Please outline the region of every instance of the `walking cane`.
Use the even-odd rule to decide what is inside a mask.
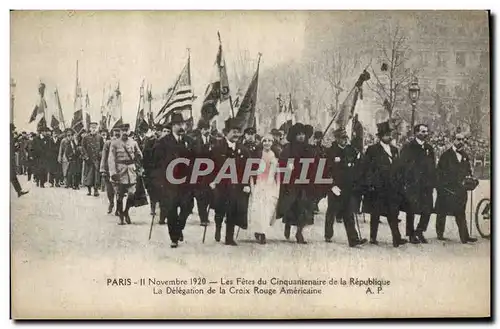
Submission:
[[[205,241],[206,234],[207,230],[207,225],[205,225],[204,228],[203,236],[202,241],[203,244]]]
[[[153,227],[155,216],[157,214],[153,214],[152,217],[152,218],[149,234],[149,240],[151,239]]]
[[[357,230],[358,228],[359,238],[362,239],[361,231],[360,228],[357,214],[355,212],[354,217],[356,222]]]
[[[236,239],[238,239],[238,236],[240,231],[240,227],[239,226],[236,234]]]

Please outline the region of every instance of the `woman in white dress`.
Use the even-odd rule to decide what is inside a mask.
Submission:
[[[279,180],[277,179],[276,170],[278,164],[278,160],[271,148],[273,144],[273,137],[267,134],[262,140],[262,150],[261,161],[259,169],[259,173],[256,177],[255,181],[252,180],[251,188],[252,192],[249,203],[249,229],[254,232],[254,236],[260,244],[266,244],[266,229],[270,226],[274,224],[275,218],[275,212],[279,194]]]

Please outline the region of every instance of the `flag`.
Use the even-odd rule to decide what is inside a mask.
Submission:
[[[148,131],[149,127],[149,125],[146,119],[145,108],[145,104],[144,85],[144,81],[140,88],[140,93],[138,109],[137,116],[136,115],[135,132],[138,133],[144,133],[144,134]]]
[[[147,93],[148,110],[147,121],[150,128],[152,128],[154,125],[154,116],[152,110],[152,103],[153,99],[152,92],[152,86],[149,86]]]
[[[51,117],[51,127],[54,129],[62,127],[64,129],[66,128],[65,123],[64,117],[59,95],[57,87],[54,92],[54,96],[55,106],[56,108],[54,112]]]
[[[78,72],[78,60],[76,66],[76,84],[75,88],[74,107],[74,112],[71,124],[71,128],[77,133],[80,133],[85,127],[83,117],[84,119],[83,110],[83,106],[82,97],[83,97],[80,84]]]
[[[45,116],[47,105],[45,98],[45,91],[46,87],[44,83],[40,82],[38,90],[39,97],[39,101],[38,103],[34,108],[32,113],[30,117],[29,123],[36,121],[38,117],[37,128],[38,129],[47,127]]]
[[[101,118],[99,123],[100,129],[107,129],[107,114],[105,102],[106,100],[105,92],[105,88],[103,88],[103,92],[102,97],[100,112]]]
[[[116,88],[109,97],[107,103],[108,110],[107,119],[107,126],[110,130],[122,124],[123,123],[122,116],[122,100],[120,88],[120,84],[118,83]]]
[[[338,113],[335,119],[337,126],[346,128],[348,122],[353,116],[356,104],[359,97],[362,92],[362,84],[370,79],[370,75],[365,69],[358,79],[353,88],[347,96],[343,103],[341,105]]]
[[[218,31],[219,42],[219,46],[210,83],[208,85],[205,91],[205,96],[201,110],[202,119],[207,122],[210,122],[213,118],[219,114],[217,107],[219,103],[226,101],[230,98],[230,91],[225,60],[223,54],[222,45],[219,32]]]
[[[241,130],[243,130],[249,127],[255,127],[255,108],[257,100],[258,82],[259,69],[260,61],[260,53],[259,55],[259,59],[256,71],[253,77],[245,95],[243,99],[236,115],[237,122],[239,122]]]
[[[168,122],[169,117],[175,112],[180,112],[188,110],[191,112],[192,110],[192,105],[194,98],[194,96],[191,84],[190,67],[190,56],[188,56],[187,62],[180,74],[170,93],[169,92],[169,97],[158,113],[155,122],[158,123],[163,123]]]

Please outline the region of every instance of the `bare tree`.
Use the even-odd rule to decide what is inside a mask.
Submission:
[[[338,110],[341,96],[343,92],[349,91],[346,85],[346,81],[353,77],[354,70],[359,64],[359,54],[351,53],[337,48],[332,50],[327,50],[323,52],[322,61],[319,72],[318,72],[328,84],[334,100],[334,110]]]
[[[418,69],[406,67],[412,52],[407,42],[407,38],[398,24],[393,30],[387,33],[381,33],[388,36],[385,40],[381,40],[376,43],[380,53],[378,60],[380,66],[380,70],[375,70],[372,68],[372,78],[367,84],[374,93],[378,102],[387,110],[390,118],[392,118],[393,112],[404,99],[406,97],[409,85],[412,81],[412,78],[418,74]]]

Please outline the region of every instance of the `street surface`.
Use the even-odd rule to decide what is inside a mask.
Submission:
[[[166,226],[155,224],[151,240],[147,241],[151,219],[149,206],[131,209],[132,225],[118,226],[118,217],[106,214],[107,199],[103,191],[100,197],[86,196],[86,189],[38,188],[24,176],[19,176],[20,184],[31,192],[19,199],[11,187],[12,305],[14,318],[82,318],[250,318],[255,317],[278,318],[356,317],[467,316],[486,316],[490,314],[490,241],[479,237],[478,243],[464,245],[460,243],[454,218],[448,217],[445,236],[452,240],[445,243],[436,240],[434,215],[425,236],[430,240],[428,245],[406,245],[397,249],[392,247],[389,228],[384,219],[379,231],[379,246],[366,245],[349,249],[343,224],[335,223],[334,243],[328,245],[323,239],[326,199],[322,201],[313,226],[306,229],[304,235],[309,244],[301,245],[284,240],[281,220],[267,231],[268,245],[254,243],[253,232],[241,231],[237,240],[239,247],[230,247],[214,241],[213,212],[205,243],[201,243],[203,231],[196,212],[189,218],[184,234],[185,240],[177,249],[171,249]],[[323,287],[322,294],[230,295],[154,295],[152,286],[108,286],[108,279],[130,278],[133,282],[145,277],[166,280],[201,278],[216,282],[213,287],[219,292],[220,282],[238,277],[252,280],[278,278],[285,279],[374,278],[391,281],[382,293],[367,294],[366,287]],[[474,207],[483,196],[490,197],[489,181],[483,181],[474,193]],[[369,238],[369,215],[359,217],[362,236]],[[399,226],[404,234],[404,220]],[[479,236],[474,226],[473,236]]]

